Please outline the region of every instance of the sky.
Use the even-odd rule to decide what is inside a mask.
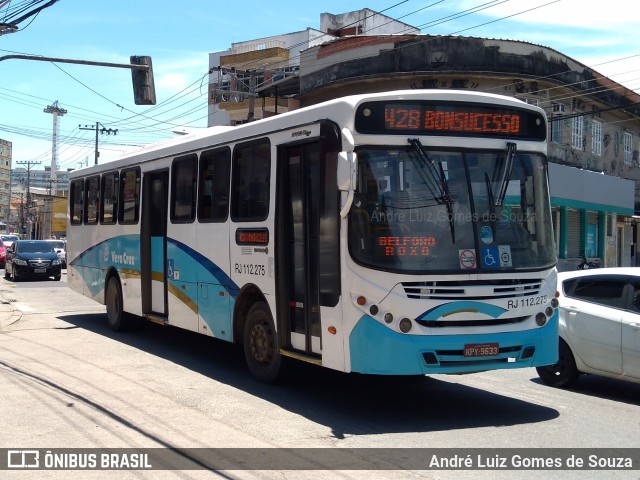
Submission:
[[[51,165],[52,151],[53,115],[43,111],[55,102],[67,112],[59,118],[57,169],[68,169],[94,163],[95,131],[96,122],[106,129],[118,130],[117,135],[99,135],[100,164],[116,159],[132,149],[175,136],[174,130],[206,128],[208,53],[227,50],[233,43],[319,27],[321,12],[336,14],[368,8],[421,29],[421,34],[469,36],[526,41],[555,49],[640,94],[640,23],[633,3],[626,0],[416,0],[326,0],[319,2],[281,0],[275,3],[253,0],[244,0],[240,3],[205,0],[111,0],[105,3],[94,0],[60,0],[31,19],[20,23],[18,32],[0,36],[0,56],[21,54],[127,64],[131,55],[152,56],[157,102],[156,106],[139,106],[134,103],[130,71],[126,69],[11,59],[0,62],[0,139],[12,142],[14,168],[21,162],[31,162],[35,170]],[[21,4],[25,0],[0,1],[0,23],[8,8]]]

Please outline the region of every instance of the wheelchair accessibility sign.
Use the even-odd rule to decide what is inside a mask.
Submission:
[[[486,268],[495,269],[503,267],[512,267],[512,262],[511,251],[509,245],[502,245],[498,246],[482,247],[481,252],[481,256],[482,266]]]

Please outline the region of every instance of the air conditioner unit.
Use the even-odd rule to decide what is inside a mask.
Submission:
[[[561,113],[565,112],[565,108],[564,104],[553,104],[552,107],[552,112],[557,113]]]

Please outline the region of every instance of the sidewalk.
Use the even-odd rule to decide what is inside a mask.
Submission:
[[[9,300],[10,296],[6,294],[11,293],[5,289],[0,288],[0,331],[19,320],[22,316],[22,312],[14,307]]]

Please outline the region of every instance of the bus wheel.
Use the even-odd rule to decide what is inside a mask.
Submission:
[[[277,333],[268,306],[263,302],[258,302],[251,307],[247,315],[244,331],[244,350],[246,362],[251,373],[256,379],[266,383],[275,383],[281,379],[281,370],[282,358],[279,351]]]
[[[575,360],[569,347],[563,340],[559,340],[559,355],[558,362],[552,365],[536,368],[538,374],[545,384],[551,386],[560,388],[565,387],[569,387],[577,381],[580,374],[576,366]]]
[[[129,326],[127,319],[123,310],[123,306],[122,293],[120,283],[116,277],[111,277],[108,283],[107,288],[105,301],[106,305],[108,323],[110,328],[115,331],[125,331]]]

